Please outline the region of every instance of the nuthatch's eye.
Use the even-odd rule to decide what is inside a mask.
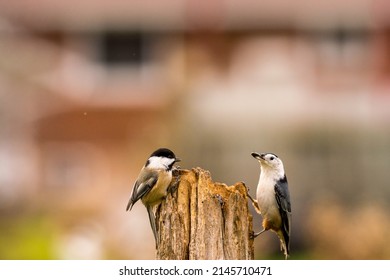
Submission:
[[[271,161],[275,159],[274,158],[272,155],[270,158]]]

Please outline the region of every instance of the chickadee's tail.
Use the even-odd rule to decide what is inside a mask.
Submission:
[[[147,210],[151,227],[152,229],[156,244],[156,248],[158,247],[159,243],[159,237],[157,231],[156,219],[152,208],[151,206],[146,206]]]

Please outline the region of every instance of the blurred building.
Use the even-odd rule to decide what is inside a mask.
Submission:
[[[186,158],[185,168],[200,166],[210,170],[216,180],[231,184],[241,180],[256,184],[258,168],[248,156],[251,151],[261,149],[279,150],[284,157],[292,175],[293,195],[297,216],[309,217],[310,202],[323,197],[330,197],[335,200],[348,198],[348,205],[390,197],[384,175],[390,166],[388,149],[390,112],[390,5],[384,1],[323,1],[314,4],[310,1],[254,1],[222,0],[209,2],[164,0],[157,5],[149,1],[102,1],[64,2],[39,0],[21,5],[14,1],[0,1],[0,217],[16,211],[45,211],[57,224],[65,238],[59,238],[59,258],[153,258],[153,246],[143,255],[136,255],[138,240],[146,238],[134,229],[134,221],[144,224],[146,233],[152,237],[140,205],[140,218],[134,213],[123,215],[132,184],[147,155],[158,146],[173,146],[181,158]],[[85,244],[91,254],[78,255],[67,242],[80,232],[88,234],[85,240],[96,240],[93,244]],[[328,252],[324,257],[375,258],[389,257],[390,249],[355,255]],[[309,247],[307,239],[318,240],[309,236],[293,236],[298,250]],[[294,217],[294,226],[304,228],[306,220]],[[376,188],[371,190],[371,174],[376,174]],[[377,231],[388,232],[390,226],[388,222]],[[87,238],[94,229],[101,234]]]

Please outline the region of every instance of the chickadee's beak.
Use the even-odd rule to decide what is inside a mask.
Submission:
[[[175,158],[175,162],[180,162],[182,160],[179,158]]]
[[[260,160],[264,160],[264,155],[263,154],[259,154],[255,152],[252,152],[251,154],[255,159]]]

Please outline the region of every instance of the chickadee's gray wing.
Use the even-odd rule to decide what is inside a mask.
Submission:
[[[286,246],[288,249],[291,223],[291,206],[287,180],[284,177],[283,180],[278,181],[275,185],[274,188],[275,192],[275,196],[279,209],[282,221],[282,230],[284,238],[285,238]]]
[[[141,198],[151,190],[156,183],[158,179],[158,175],[157,172],[151,172],[153,171],[149,172],[141,173],[138,179],[134,184],[132,193],[126,208],[126,211],[131,210],[132,206]]]

